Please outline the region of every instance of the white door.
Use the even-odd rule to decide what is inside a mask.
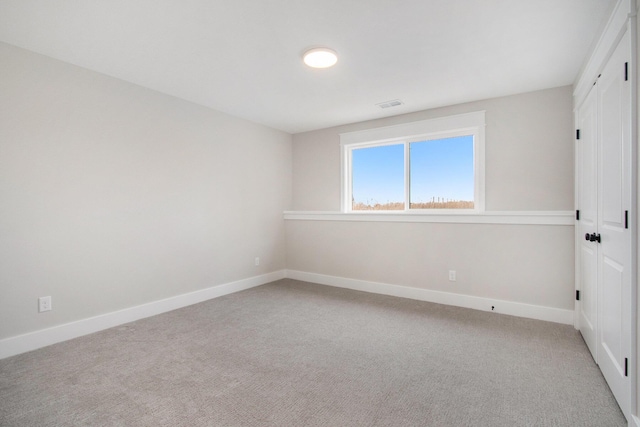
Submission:
[[[577,175],[576,184],[577,190],[576,201],[578,220],[576,224],[578,260],[578,268],[577,273],[580,293],[578,310],[580,331],[595,361],[597,362],[597,279],[598,245],[596,241],[590,241],[589,236],[597,231],[598,223],[597,178],[597,115],[598,105],[597,98],[598,92],[595,86],[578,110],[576,123],[580,133],[579,138],[576,142],[576,171]]]
[[[631,186],[632,154],[631,150],[630,37],[627,31],[605,67],[598,81],[599,120],[598,222],[597,233],[600,238],[598,250],[598,336],[597,361],[603,374],[627,419],[631,420],[631,374],[628,370],[630,366],[632,336],[631,291],[633,267],[631,258],[632,250],[631,244],[630,211],[632,200]]]

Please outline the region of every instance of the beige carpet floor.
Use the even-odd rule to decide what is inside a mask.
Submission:
[[[322,286],[287,279],[6,359],[0,361],[0,426],[582,426],[626,426],[623,416],[578,332],[570,326]]]

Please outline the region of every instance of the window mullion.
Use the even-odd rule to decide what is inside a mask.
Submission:
[[[404,143],[405,150],[404,160],[405,182],[404,188],[405,192],[405,212],[410,210],[410,184],[411,186],[410,179],[410,143],[406,141]]]

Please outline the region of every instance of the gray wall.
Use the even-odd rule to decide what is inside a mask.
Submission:
[[[573,226],[354,222],[287,220],[287,269],[496,299],[573,310],[574,269]],[[340,133],[486,109],[486,211],[571,211],[573,207],[573,179],[572,90],[570,86],[536,92],[482,101],[294,135],[293,142],[293,207],[300,211],[336,211],[340,209]],[[449,269],[458,270],[457,282],[448,282]]]
[[[285,244],[282,214],[291,204],[291,135],[280,132],[5,44],[0,46],[0,339],[161,299],[285,268]],[[37,314],[37,297],[52,295],[54,311]],[[261,257],[260,267],[253,266],[256,255]]]

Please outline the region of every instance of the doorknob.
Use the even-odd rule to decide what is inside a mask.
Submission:
[[[592,233],[591,234],[587,233],[586,235],[585,233],[585,239],[590,241],[593,242],[595,241],[599,243],[601,242],[601,236],[600,234]]]

